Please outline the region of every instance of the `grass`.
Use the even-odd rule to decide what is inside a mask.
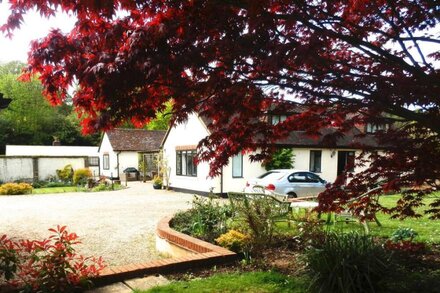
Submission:
[[[422,241],[430,243],[440,243],[440,220],[431,220],[428,215],[423,215],[423,209],[426,209],[430,203],[436,199],[440,198],[440,193],[434,193],[426,197],[424,201],[425,206],[418,208],[419,213],[423,216],[420,218],[408,218],[404,220],[395,219],[391,219],[389,214],[377,213],[377,217],[382,225],[380,228],[375,222],[369,222],[368,225],[369,226],[371,235],[380,237],[389,238],[394,231],[399,228],[406,228],[406,227],[414,229],[419,234],[415,241]],[[330,224],[326,227],[330,230],[355,231],[364,231],[364,228],[360,224],[352,222],[350,223],[341,222],[334,224]],[[400,197],[399,195],[386,195],[380,197],[380,203],[387,207],[393,207]],[[289,229],[296,229],[294,224],[289,228],[285,225],[281,225],[281,230],[287,234]],[[324,215],[320,218],[327,219],[327,215]]]
[[[33,189],[32,194],[52,194],[56,193],[77,192],[94,192],[107,191],[111,191],[111,186],[107,186],[106,188],[98,188],[100,187],[91,190],[84,187],[70,186],[63,186],[61,187],[53,187],[35,188]],[[120,184],[115,184],[113,188],[115,188],[112,190],[119,190],[123,188]]]
[[[412,228],[419,234],[416,240],[419,241],[423,241],[431,243],[440,243],[440,220],[431,220],[428,215],[423,215],[423,210],[427,208],[430,203],[436,199],[440,198],[440,193],[428,195],[424,201],[425,206],[418,209],[418,212],[423,216],[420,218],[408,218],[404,220],[395,219],[391,219],[390,215],[382,214],[377,215],[382,227],[377,226],[374,222],[368,224],[372,235],[384,237],[388,238],[397,228],[404,227]],[[392,195],[390,196],[384,196],[380,197],[380,203],[387,207],[393,207],[399,198],[399,195]]]
[[[33,189],[32,194],[47,194],[56,193],[75,192],[84,191],[84,188],[80,188],[76,186],[67,186],[63,187],[53,187],[37,188]]]
[[[307,287],[308,285],[305,279],[289,277],[275,272],[247,272],[245,273],[237,273],[219,274],[203,279],[196,279],[189,281],[176,281],[164,286],[155,287],[147,291],[143,291],[135,290],[136,293],[140,293],[175,292],[220,292],[224,293],[233,292],[259,292],[263,293],[280,292],[286,292],[298,293],[307,291]]]

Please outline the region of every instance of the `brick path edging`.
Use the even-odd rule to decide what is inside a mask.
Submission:
[[[98,277],[92,280],[95,285],[99,286],[153,274],[179,272],[191,268],[204,267],[228,263],[236,260],[240,257],[235,253],[226,249],[176,231],[170,228],[169,223],[173,217],[164,217],[158,224],[156,232],[158,236],[173,244],[194,252],[193,254],[182,257],[162,259],[140,264],[132,264],[121,266],[115,266],[106,268]]]

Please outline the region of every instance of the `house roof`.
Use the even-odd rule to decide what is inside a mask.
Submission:
[[[107,131],[106,133],[109,139],[111,145],[114,151],[158,151],[160,148],[163,137],[164,138],[166,131],[153,130],[135,129],[128,129],[117,128]]]
[[[302,147],[321,147],[356,148],[363,146],[376,148],[380,147],[375,138],[374,135],[362,133],[358,128],[353,128],[342,135],[331,135],[336,133],[336,129],[331,128],[320,129],[320,135],[314,136],[307,135],[304,131],[292,131],[287,138],[279,141],[275,144],[283,146]]]
[[[310,136],[304,131],[292,131],[287,138],[276,142],[276,145],[288,147],[327,148],[346,148],[351,149],[355,148],[368,147],[377,149],[381,148],[374,135],[366,133],[355,127],[341,135],[337,135],[337,132],[335,128],[329,127],[330,128],[321,129],[319,135],[315,136]],[[300,113],[306,110],[306,106],[298,103],[291,102],[289,104],[290,108],[289,113]],[[197,115],[202,124],[206,127],[209,133],[209,127],[212,123],[212,119],[203,115]],[[171,125],[163,139],[161,146],[164,144],[173,125]]]

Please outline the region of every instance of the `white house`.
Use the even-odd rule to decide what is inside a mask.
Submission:
[[[152,162],[153,156],[159,152],[161,142],[165,134],[165,131],[153,131],[141,129],[127,129],[117,128],[104,133],[98,151],[99,152],[101,176],[105,176],[111,178],[119,178],[125,169],[131,167],[138,169],[139,165],[139,154],[143,155]]]
[[[250,162],[248,154],[236,156],[230,159],[229,164],[223,168],[221,176],[213,178],[208,178],[209,166],[207,162],[202,162],[195,166],[192,159],[196,152],[197,144],[210,133],[206,121],[193,113],[185,123],[172,126],[167,132],[162,143],[163,154],[170,170],[169,184],[172,189],[185,192],[191,192],[205,194],[211,190],[215,193],[222,194],[231,191],[242,191],[248,179],[258,176],[266,171],[259,162]],[[294,155],[294,169],[309,170],[316,173],[329,182],[333,182],[336,178],[345,168],[348,163],[352,163],[360,151],[349,146],[356,142],[360,142],[357,136],[362,130],[355,128],[342,138],[338,140],[334,148],[323,147],[322,138],[312,139],[300,131],[292,132],[289,137],[277,144],[281,147],[292,148]],[[361,139],[370,144],[374,143],[371,136],[367,136]],[[284,119],[279,117],[278,121]]]

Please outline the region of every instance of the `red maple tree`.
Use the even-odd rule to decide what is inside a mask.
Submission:
[[[256,149],[262,152],[253,159],[264,159],[272,153],[274,143],[285,137],[293,130],[304,130],[311,135],[318,135],[321,128],[332,127],[336,130],[328,139],[329,144],[355,125],[371,123],[379,125],[392,121],[394,126],[375,133],[383,151],[378,153],[364,146],[365,156],[356,160],[361,164],[368,155],[372,163],[364,172],[354,175],[346,172],[320,197],[321,209],[337,209],[339,205],[367,190],[379,180],[386,180],[383,190],[398,190],[403,187],[409,188],[394,209],[386,209],[364,199],[352,207],[356,212],[368,208],[390,212],[403,216],[417,216],[413,208],[419,206],[425,192],[420,187],[424,185],[435,187],[440,170],[440,152],[439,148],[440,118],[439,106],[440,88],[439,52],[440,44],[439,31],[440,5],[432,0],[333,0],[302,1],[290,0],[239,0],[235,1],[197,0],[188,1],[133,0],[11,0],[11,15],[2,30],[8,34],[19,27],[26,11],[35,8],[43,15],[52,16],[58,9],[74,13],[79,21],[68,35],[54,29],[46,38],[32,42],[27,74],[38,74],[44,86],[44,93],[55,105],[67,96],[67,87],[77,81],[80,85],[73,98],[74,105],[83,118],[84,131],[109,128],[130,119],[137,125],[147,123],[171,96],[174,101],[174,122],[183,122],[189,113],[196,112],[212,121],[209,126],[212,134],[200,143],[201,151],[197,159],[211,162],[211,175],[216,175],[231,155]],[[281,101],[293,98],[308,106],[306,111],[289,117],[286,121],[273,126],[262,118],[270,111],[289,111],[289,105]],[[428,209],[434,217],[440,217],[440,199]]]

